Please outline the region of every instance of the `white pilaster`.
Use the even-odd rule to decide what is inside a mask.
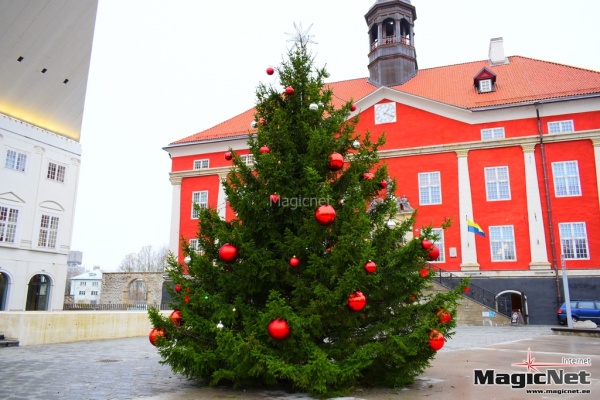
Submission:
[[[538,181],[537,176],[537,170],[534,152],[535,148],[535,144],[522,145],[524,156],[525,176],[526,186],[527,208],[529,228],[530,254],[530,269],[550,269],[551,267],[548,258],[543,219],[542,216],[542,206]]]
[[[217,212],[219,216],[222,220],[226,220],[226,195],[223,184],[223,179],[226,179],[227,173],[222,173],[224,174],[219,174],[219,186],[217,202]]]
[[[468,150],[457,150],[458,164],[459,205],[459,224],[461,243],[461,250],[462,258],[460,267],[462,271],[468,271],[479,270],[479,265],[477,262],[477,255],[474,235],[468,232],[467,218],[472,218],[473,212],[471,190],[468,163]]]
[[[599,196],[599,200],[600,198],[600,138],[593,138],[592,141],[594,147],[595,169],[597,182],[596,183],[597,188]]]
[[[176,257],[179,253],[180,239],[179,241],[180,233],[179,227],[180,221],[181,191],[181,186],[182,178],[172,176],[170,180],[173,187],[172,196],[171,217],[171,221],[169,241],[169,249]]]

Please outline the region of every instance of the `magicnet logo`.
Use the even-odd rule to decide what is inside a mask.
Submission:
[[[497,373],[494,369],[484,370],[474,370],[474,385],[502,385],[509,386],[514,389],[520,389],[524,388],[528,385],[591,385],[590,373],[583,369],[575,372],[565,370],[566,367],[587,367],[591,366],[591,359],[578,357],[563,357],[560,363],[536,363],[531,354],[531,350],[528,347],[527,359],[520,363],[511,364],[512,366],[528,368],[526,373]],[[545,372],[540,372],[538,367],[549,367]]]

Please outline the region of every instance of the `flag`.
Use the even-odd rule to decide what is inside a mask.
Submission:
[[[478,224],[468,219],[467,222],[468,227],[468,231],[482,236],[485,238],[485,234]]]

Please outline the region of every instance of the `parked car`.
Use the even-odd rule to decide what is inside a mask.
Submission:
[[[570,300],[571,307],[571,315],[573,322],[580,321],[590,320],[600,325],[600,301],[596,300]],[[567,318],[566,303],[563,303],[561,307],[557,311],[558,322],[563,325],[567,323]]]

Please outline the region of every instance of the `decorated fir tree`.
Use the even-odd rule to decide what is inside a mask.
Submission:
[[[455,324],[452,318],[462,285],[447,293],[430,293],[431,275],[427,261],[437,249],[431,242],[431,229],[424,227],[422,237],[407,240],[415,219],[396,221],[395,181],[389,179],[386,165],[378,160],[377,150],[385,143],[383,134],[373,141],[368,133],[355,133],[356,120],[348,118],[354,107],[350,98],[339,110],[334,107],[332,91],[325,86],[326,70],[315,68],[306,35],[299,35],[285,62],[267,74],[277,73],[283,90],[262,83],[257,87],[256,132],[249,135],[248,144],[255,163],[248,166],[236,152],[226,154],[233,166],[224,184],[228,201],[236,216],[228,222],[221,219],[213,208],[199,209],[198,248],[193,250],[182,239],[186,265],[170,259],[173,313],[167,318],[154,309],[148,313],[154,328],[149,336],[164,360],[174,371],[210,384],[243,387],[283,386],[322,397],[347,393],[356,387],[400,387],[408,384],[427,367]]]

